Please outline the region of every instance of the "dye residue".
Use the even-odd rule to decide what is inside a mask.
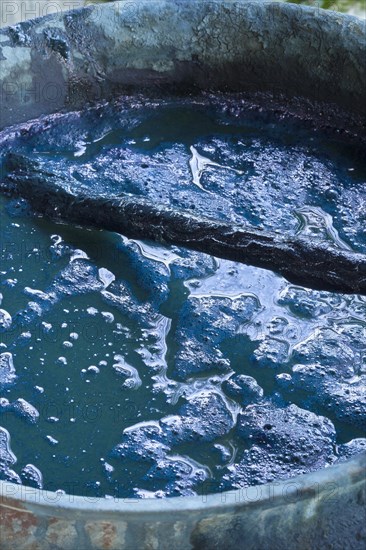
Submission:
[[[292,285],[270,272],[182,249],[129,240],[121,235],[51,223],[33,215],[25,201],[0,197],[1,234],[0,312],[0,479],[73,494],[145,498],[197,494],[264,483],[325,467],[365,449],[366,298],[315,291]],[[1,156],[11,149],[35,158],[51,171],[66,174],[71,188],[104,195],[132,194],[213,217],[293,234],[301,232],[309,238],[327,240],[338,246],[366,252],[365,167],[346,143],[293,123],[278,121],[249,109],[238,100],[202,97],[196,99],[153,101],[125,98],[78,112],[51,116],[3,132],[0,136]]]

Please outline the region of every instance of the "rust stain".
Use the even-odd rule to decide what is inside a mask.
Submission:
[[[49,526],[50,525],[52,525],[59,522],[59,519],[55,517],[52,517],[48,519]]]
[[[62,533],[61,533],[57,531],[57,527],[58,519],[56,518],[50,518],[48,523],[51,528],[51,530],[49,527],[47,530],[47,538],[50,543],[54,545],[58,543],[60,534],[62,537]],[[56,526],[56,529],[52,529],[52,526]]]
[[[73,521],[55,517],[49,517],[48,520],[48,524],[45,535],[45,541],[53,547],[61,548],[64,550],[73,550],[78,547],[77,540],[78,537],[74,522]]]
[[[14,539],[18,545],[26,543],[29,550],[36,548],[34,538],[34,534],[38,524],[37,518],[33,513],[26,509],[20,501],[10,498],[6,498],[8,499],[0,501],[0,521],[1,529],[0,534],[1,540],[11,543]]]
[[[99,521],[91,523],[91,521],[85,525],[86,531],[88,532],[91,542],[93,548],[97,548],[103,550],[111,550],[116,548],[117,540],[117,528],[114,524],[107,521]]]
[[[108,550],[112,548],[116,538],[116,526],[110,523],[104,522],[101,525],[103,531],[102,540],[103,549]]]

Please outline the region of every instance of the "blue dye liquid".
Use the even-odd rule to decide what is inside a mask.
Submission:
[[[25,202],[1,196],[0,342],[0,479],[87,496],[158,497],[198,494],[248,486],[323,468],[365,449],[366,298],[314,291],[294,285],[270,272],[178,248],[125,239],[122,235],[52,223],[34,216]],[[192,210],[196,213],[291,234],[301,232],[310,238],[332,241],[334,245],[365,252],[365,163],[347,143],[296,123],[253,112],[237,99],[201,98],[154,100],[124,98],[80,112],[50,116],[3,132],[0,136],[0,159],[10,149],[37,159],[47,170],[67,176],[70,188],[98,195],[140,195],[159,203]]]

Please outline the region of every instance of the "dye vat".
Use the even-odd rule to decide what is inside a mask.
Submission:
[[[364,547],[364,403],[366,302],[364,296],[313,290],[290,283],[272,272],[176,247],[166,247],[101,231],[77,228],[36,217],[24,199],[2,197],[1,403],[2,547],[87,548],[239,547],[245,539],[250,548],[330,545]],[[206,5],[178,2],[132,6],[127,3],[88,9],[19,26],[2,32],[4,109],[1,139],[2,161],[12,154],[65,183],[72,192],[86,192],[94,196],[136,196],[201,215],[326,242],[340,249],[364,253],[364,197],[365,165],[362,157],[363,73],[361,54],[365,44],[356,20],[297,7],[247,3]],[[293,66],[288,62],[303,40],[310,53],[316,36],[315,16],[322,21],[321,43],[324,52],[316,71],[304,52]],[[326,78],[337,55],[349,56],[348,80],[339,80],[329,92]],[[284,16],[300,32],[273,68],[279,35],[284,37]],[[23,71],[25,85],[43,86],[39,100],[19,88],[9,92],[10,76]],[[220,27],[232,46],[224,53],[214,35],[206,36],[201,21],[206,29]],[[175,47],[172,52],[164,21],[176,10]],[[44,96],[52,81],[38,76],[48,66],[59,95]],[[330,54],[327,45],[341,24],[343,30]],[[298,63],[309,76],[309,83],[297,82]],[[241,22],[235,35],[229,24],[234,16]],[[227,90],[222,94],[197,91],[210,87]],[[263,48],[253,46],[253,24]],[[8,163],[3,162],[2,181],[8,181]],[[93,104],[80,108],[86,94]],[[159,33],[145,31],[159,24]],[[98,49],[90,49],[98,35]],[[268,68],[259,78],[257,68]]]

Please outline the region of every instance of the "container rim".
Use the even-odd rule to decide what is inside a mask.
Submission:
[[[143,513],[160,514],[164,512],[176,512],[223,511],[241,508],[258,506],[271,508],[296,501],[310,499],[334,500],[343,486],[358,485],[366,480],[366,452],[363,452],[341,463],[329,466],[313,472],[295,476],[285,480],[276,480],[269,483],[216,493],[182,497],[154,498],[115,498],[83,496],[70,494],[61,494],[56,492],[37,489],[0,480],[0,507],[16,508],[17,503],[31,506],[32,510],[54,508],[58,510],[97,513],[109,513],[114,512],[134,515]]]

